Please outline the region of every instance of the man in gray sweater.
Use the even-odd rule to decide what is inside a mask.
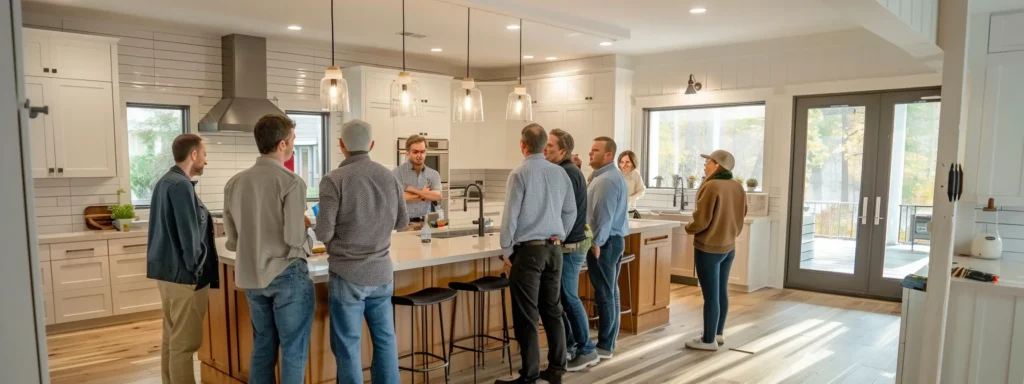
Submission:
[[[398,356],[394,325],[394,315],[390,301],[394,290],[392,261],[390,257],[391,231],[406,228],[409,223],[403,193],[404,188],[387,168],[371,160],[368,154],[374,145],[371,125],[361,120],[352,120],[342,125],[339,143],[346,160],[324,177],[320,184],[320,204],[315,231],[317,239],[325,244],[328,251],[331,348],[336,357],[338,383],[363,383],[360,343],[363,316],[365,317],[373,342],[371,372],[372,383],[399,383]]]
[[[309,223],[304,214],[306,207],[306,185],[300,176],[284,167],[283,163],[293,156],[296,124],[287,117],[280,115],[266,115],[258,121],[254,130],[255,141],[261,154],[253,166],[232,177],[225,186],[224,226],[227,237],[226,248],[236,253],[235,270],[236,285],[244,291],[250,307],[253,337],[249,379],[251,383],[274,383],[276,378],[275,369],[280,346],[282,383],[303,383],[304,379],[314,307],[314,285],[308,274],[306,258],[311,254],[313,239],[308,230]]]

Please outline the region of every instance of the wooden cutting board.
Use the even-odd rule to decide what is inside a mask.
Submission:
[[[89,206],[83,211],[86,227],[91,230],[113,230],[115,229],[111,215],[109,206]]]

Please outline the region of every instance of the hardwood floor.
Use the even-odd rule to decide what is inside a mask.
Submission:
[[[683,347],[684,341],[700,333],[702,301],[699,288],[673,284],[670,325],[637,336],[621,335],[613,359],[602,361],[597,367],[564,376],[567,383],[856,383],[894,383],[900,319],[900,304],[894,303],[792,290],[763,290],[749,294],[731,292],[725,347],[714,353],[689,350]],[[52,383],[160,383],[160,320],[151,320],[126,325],[48,336]],[[478,371],[480,382],[492,383],[495,378],[507,378],[507,366],[494,360]],[[471,383],[473,377],[471,371],[452,376],[452,383]],[[468,367],[452,367],[456,370]]]

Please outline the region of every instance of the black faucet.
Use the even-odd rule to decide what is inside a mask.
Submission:
[[[469,195],[469,190],[471,187],[475,187],[479,193],[479,217],[477,221],[478,227],[478,237],[484,237],[485,233],[484,205],[484,193],[481,186],[477,183],[473,183],[466,186],[464,192],[464,210],[468,203]]]
[[[682,177],[678,175],[673,175],[673,207],[678,207],[676,206],[682,205],[681,210],[685,205],[684,197],[685,193],[679,193],[682,189]],[[679,198],[679,205],[677,205],[677,195]]]

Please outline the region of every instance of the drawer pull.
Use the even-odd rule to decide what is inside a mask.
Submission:
[[[77,253],[90,252],[95,252],[96,247],[94,247],[90,248],[74,249],[69,249],[64,252],[67,254]]]
[[[664,235],[662,236],[654,237],[646,239],[645,240],[645,245],[667,241],[669,237],[668,235]]]
[[[135,245],[123,246],[122,249],[126,252],[139,250],[137,251],[146,251],[147,247],[147,244],[138,244],[140,245]]]

